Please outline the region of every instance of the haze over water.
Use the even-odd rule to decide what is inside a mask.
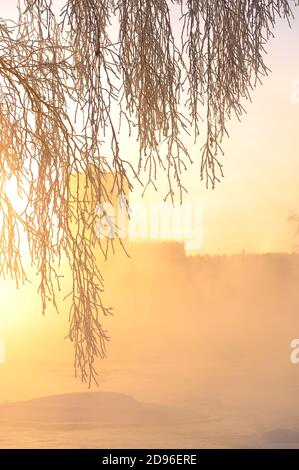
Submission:
[[[156,244],[131,247],[132,259],[119,255],[106,267],[107,299],[113,293],[115,313],[105,324],[112,338],[108,351],[108,359],[98,364],[100,388],[88,391],[86,386],[72,376],[72,347],[63,338],[67,324],[64,312],[59,318],[53,311],[44,318],[37,316],[38,298],[31,302],[30,308],[18,317],[18,327],[6,334],[7,361],[1,368],[1,402],[26,400],[21,404],[0,407],[0,426],[1,446],[42,447],[199,447],[277,446],[297,446],[299,429],[297,402],[299,382],[299,368],[290,361],[290,341],[298,336],[299,326],[298,314],[299,302],[298,292],[299,266],[297,255],[251,255],[186,258],[181,244]],[[37,401],[25,401],[38,396],[47,397]],[[6,306],[12,308],[15,300],[11,297]],[[79,395],[62,396],[71,392]]]

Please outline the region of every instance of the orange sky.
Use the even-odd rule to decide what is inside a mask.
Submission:
[[[226,139],[223,146],[225,152],[224,163],[225,177],[214,191],[206,190],[204,183],[200,182],[199,175],[200,151],[201,141],[195,147],[190,139],[190,148],[194,163],[185,181],[190,194],[184,199],[188,202],[202,204],[204,213],[203,244],[200,253],[236,253],[240,252],[291,251],[295,250],[298,244],[292,228],[287,221],[290,211],[299,210],[299,187],[298,130],[299,94],[292,87],[292,83],[299,79],[299,56],[298,52],[299,30],[299,14],[298,10],[291,30],[283,20],[276,25],[276,36],[267,47],[268,52],[267,63],[273,73],[252,94],[252,103],[245,103],[247,113],[241,123],[235,122],[229,124],[230,139]],[[138,150],[133,140],[124,139],[122,143],[125,155],[136,156]],[[7,17],[13,15],[16,3],[0,0],[0,7]],[[160,201],[165,192],[162,183],[159,194],[147,193],[146,200]],[[131,197],[131,201],[139,201],[142,190],[137,187]],[[291,100],[292,95],[298,98],[296,104]]]
[[[229,124],[230,139],[226,139],[223,146],[226,155],[223,160],[225,177],[214,191],[207,190],[199,178],[199,169],[200,143],[192,148],[192,157],[195,162],[186,180],[189,191],[186,201],[202,202],[204,214],[204,242],[200,253],[238,253],[244,250],[248,252],[293,251],[298,244],[292,228],[287,221],[290,211],[299,209],[299,163],[298,138],[299,90],[292,89],[292,83],[299,79],[299,56],[298,52],[299,30],[299,11],[291,31],[284,22],[279,22],[276,31],[276,38],[270,42],[266,62],[272,72],[252,94],[252,103],[245,103],[247,113],[241,123],[235,122]],[[158,200],[159,195],[151,195],[147,198]],[[296,104],[291,100],[292,96],[298,99]]]

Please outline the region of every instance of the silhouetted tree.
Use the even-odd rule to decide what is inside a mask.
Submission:
[[[96,213],[89,210],[99,202],[109,201],[112,193],[120,193],[134,181],[141,181],[144,186],[155,185],[158,169],[166,172],[169,187],[166,197],[182,197],[185,188],[182,181],[182,174],[191,161],[185,136],[193,133],[195,141],[201,132],[206,137],[201,153],[201,178],[212,188],[222,176],[222,140],[227,133],[227,121],[234,115],[241,118],[244,103],[256,85],[269,72],[263,58],[265,45],[272,35],[276,19],[282,17],[289,21],[292,17],[291,2],[284,0],[68,0],[58,16],[50,0],[27,0],[19,6],[18,21],[0,20],[0,72],[2,87],[0,113],[1,136],[0,185],[0,270],[2,275],[11,274],[19,284],[27,279],[21,256],[21,232],[26,233],[32,260],[40,277],[39,289],[44,311],[49,300],[57,307],[56,297],[60,276],[58,266],[63,255],[68,260],[72,275],[70,326],[69,338],[75,343],[75,368],[80,371],[83,380],[96,380],[94,361],[97,356],[104,356],[107,337],[102,325],[101,314],[106,315],[111,311],[102,304],[103,283],[94,248],[99,245],[106,256],[106,249],[96,235]],[[137,164],[124,158],[119,132],[120,124],[123,131],[137,138],[139,145],[139,159]],[[13,179],[24,206],[19,211],[6,188]],[[171,8],[181,11],[180,20],[173,23]],[[107,184],[106,173],[113,173],[112,186]],[[174,29],[181,28],[174,36]]]

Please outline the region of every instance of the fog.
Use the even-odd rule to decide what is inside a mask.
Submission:
[[[108,358],[98,363],[100,389],[93,388],[90,393],[99,392],[95,405],[95,417],[108,398],[112,401],[105,419],[91,420],[85,408],[87,387],[72,374],[72,348],[63,338],[67,329],[67,318],[65,313],[58,318],[53,312],[32,327],[30,340],[19,337],[18,350],[0,371],[5,385],[0,392],[3,401],[25,400],[30,398],[74,392],[79,393],[73,418],[69,409],[60,416],[67,416],[63,429],[63,418],[49,440],[43,438],[54,426],[49,416],[58,416],[54,399],[47,404],[47,416],[35,410],[31,415],[15,407],[0,424],[0,436],[4,436],[2,446],[13,445],[17,438],[30,446],[101,447],[116,445],[136,446],[137,438],[140,446],[220,447],[294,447],[299,446],[299,414],[297,410],[299,383],[299,365],[292,364],[290,342],[299,336],[299,256],[280,254],[186,257],[182,244],[134,244],[129,247],[130,259],[118,249],[116,256],[110,256],[104,268],[106,301],[114,306],[114,316],[102,320],[111,337],[108,347]],[[124,394],[133,406],[135,412],[120,412],[119,394]],[[150,420],[147,408],[149,404],[160,410]],[[29,421],[32,427],[41,431],[28,434]],[[19,327],[24,329],[25,315],[19,319]],[[76,418],[81,407],[83,419],[78,423]],[[68,398],[64,397],[60,406],[67,408]],[[136,415],[135,404],[138,409],[138,420],[131,418]],[[26,375],[19,372],[26,367]],[[20,431],[20,421],[25,428]]]

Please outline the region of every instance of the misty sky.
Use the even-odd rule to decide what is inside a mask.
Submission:
[[[243,117],[242,123],[234,122],[229,124],[230,138],[225,140],[223,147],[225,152],[224,163],[225,178],[213,191],[205,189],[204,183],[200,182],[200,142],[195,146],[190,145],[194,164],[184,181],[189,190],[189,194],[184,200],[202,204],[204,213],[204,241],[201,253],[208,253],[261,252],[289,252],[297,249],[298,245],[293,229],[287,221],[290,211],[299,210],[299,184],[298,133],[299,91],[291,87],[299,77],[299,56],[298,52],[299,30],[299,11],[296,11],[296,17],[291,30],[285,21],[279,21],[276,28],[276,36],[267,47],[268,53],[267,64],[273,73],[252,93],[252,103],[244,104],[248,114]],[[16,1],[0,0],[1,15],[6,18],[14,16]],[[137,154],[137,146],[125,139],[122,144],[126,154]],[[159,200],[165,192],[162,184],[161,192],[156,194],[148,193],[147,200]],[[132,202],[140,199],[141,189],[136,188],[131,197]]]
[[[298,144],[299,88],[293,86],[295,81],[299,79],[299,56],[298,52],[299,30],[299,12],[297,8],[295,21],[291,30],[286,22],[278,21],[276,28],[276,36],[267,46],[268,56],[265,61],[272,72],[252,94],[252,103],[244,103],[248,115],[244,115],[241,123],[235,121],[228,124],[230,139],[225,139],[223,146],[226,155],[223,160],[225,178],[217,185],[215,190],[206,190],[204,182],[200,182],[200,152],[201,142],[191,147],[194,164],[185,180],[190,193],[184,200],[202,203],[204,212],[204,241],[201,253],[238,253],[243,251],[250,252],[289,252],[298,248],[298,241],[294,235],[294,231],[287,221],[290,211],[299,210],[299,186],[298,179],[299,169]],[[161,195],[151,193],[148,198],[158,200]],[[128,146],[128,152],[132,152],[132,147]]]

